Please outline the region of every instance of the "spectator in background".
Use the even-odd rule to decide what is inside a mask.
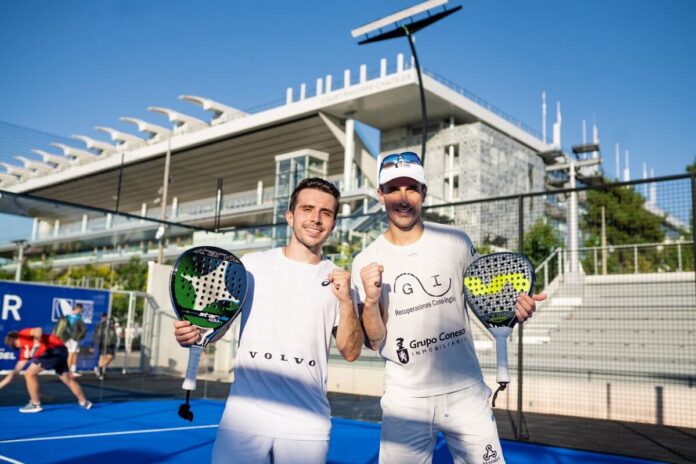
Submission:
[[[72,313],[66,316],[68,324],[68,329],[66,333],[67,338],[64,339],[65,345],[68,351],[68,359],[67,361],[70,373],[73,377],[78,377],[82,374],[77,373],[77,360],[80,348],[79,346],[80,342],[86,337],[87,329],[82,315],[83,309],[82,304],[76,304]]]
[[[68,354],[67,349],[61,340],[55,335],[45,335],[40,327],[9,332],[5,339],[5,344],[16,350],[20,350],[19,359],[15,367],[0,383],[0,390],[11,382],[15,375],[19,374],[25,366],[30,364],[25,373],[26,384],[30,399],[27,405],[18,410],[22,413],[37,413],[43,410],[41,403],[38,375],[42,370],[54,370],[64,384],[68,387],[78,400],[81,407],[89,410],[93,405],[85,396],[79,384],[70,377],[67,364]]]
[[[95,344],[98,350],[98,363],[94,369],[96,374],[99,379],[105,379],[107,366],[111,363],[115,355],[117,344],[117,340],[116,323],[114,319],[109,319],[107,314],[103,313],[97,326],[93,334],[90,348],[90,352],[94,351]]]

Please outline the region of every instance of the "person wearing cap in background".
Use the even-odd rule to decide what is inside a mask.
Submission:
[[[387,156],[380,163],[378,196],[387,214],[388,229],[354,258],[352,276],[368,346],[378,351],[385,360],[385,392],[381,401],[383,416],[379,459],[381,463],[431,462],[438,431],[442,432],[455,462],[504,463],[494,415],[488,401],[491,391],[485,384],[475,351],[470,324],[463,297],[463,276],[468,266],[478,255],[467,233],[455,227],[423,221],[422,208],[427,192],[425,173],[419,156],[411,151]],[[545,295],[522,295],[515,306],[519,322],[529,318]]]

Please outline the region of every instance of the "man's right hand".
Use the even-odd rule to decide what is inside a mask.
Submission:
[[[360,275],[365,293],[365,303],[369,302],[375,304],[379,301],[382,283],[382,274],[384,269],[382,265],[375,262],[361,268]]]
[[[185,347],[189,347],[201,340],[202,336],[200,328],[192,325],[190,321],[180,321],[178,320],[174,322],[174,332],[176,339],[180,346]]]

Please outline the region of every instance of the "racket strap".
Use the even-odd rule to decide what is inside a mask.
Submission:
[[[498,393],[505,390],[508,384],[506,383],[499,383],[499,385],[492,398],[492,406],[494,409],[496,400]]]
[[[186,399],[185,403],[180,405],[178,412],[178,415],[182,418],[192,423],[194,415],[190,407],[190,395],[191,391],[187,389],[186,394]]]

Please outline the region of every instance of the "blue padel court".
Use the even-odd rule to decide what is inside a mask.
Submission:
[[[116,463],[205,463],[209,460],[224,402],[219,400],[194,400],[191,405],[195,415],[193,424],[183,420],[176,415],[180,400],[140,401],[112,403],[97,403],[87,412],[75,404],[48,404],[40,414],[21,414],[16,407],[0,407],[0,463],[97,463],[101,464]],[[328,463],[360,464],[377,463],[379,444],[380,424],[343,419],[334,419]],[[617,463],[632,464],[657,462],[504,440],[503,446],[507,463],[575,464],[586,463]],[[452,459],[442,441],[437,444],[434,463],[451,463]]]

